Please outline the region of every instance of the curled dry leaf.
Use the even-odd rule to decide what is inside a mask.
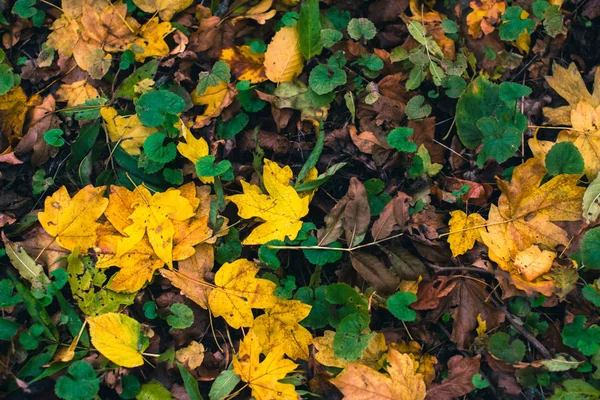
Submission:
[[[374,223],[372,227],[371,232],[374,240],[379,240],[388,237],[395,230],[404,230],[407,226],[408,222],[410,218],[409,211],[411,197],[400,191],[383,209],[378,219]]]
[[[365,187],[356,177],[351,177],[350,184],[347,195],[348,199],[344,209],[344,220],[343,225],[347,244],[349,248],[353,247],[361,243],[365,237],[370,223],[371,215]]]

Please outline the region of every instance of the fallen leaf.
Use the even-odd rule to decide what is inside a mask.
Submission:
[[[450,212],[451,218],[449,222],[450,233],[447,239],[454,257],[464,254],[474,246],[476,241],[481,241],[481,232],[485,232],[485,228],[486,220],[480,215],[476,213],[473,213],[467,216],[463,211],[455,210]]]
[[[202,115],[196,116],[195,122],[193,127],[197,129],[209,125],[212,119],[220,115],[224,108],[230,105],[233,101],[237,92],[234,86],[230,85],[223,81],[221,81],[218,85],[208,87],[206,91],[201,95],[197,95],[195,90],[191,93],[192,101],[195,105],[205,105],[206,107]]]
[[[370,207],[368,202],[366,189],[362,183],[357,178],[351,177],[350,184],[346,195],[348,200],[345,206],[343,220],[343,225],[347,244],[349,248],[359,245],[365,238],[370,223],[371,215]]]
[[[471,358],[458,355],[454,355],[448,362],[448,376],[442,382],[431,387],[427,392],[427,398],[438,400],[449,400],[462,397],[475,390],[472,380],[473,376],[479,373],[480,367],[480,355]]]
[[[86,318],[90,328],[90,334],[92,343],[99,352],[111,361],[120,366],[131,368],[145,364],[141,352],[143,351],[141,327],[139,323],[134,319],[123,314],[113,313],[108,313],[95,317]]]
[[[318,352],[313,356],[319,363],[325,366],[340,368],[345,368],[351,363],[343,358],[335,357],[333,346],[335,331],[325,330],[322,337],[317,337],[313,339],[313,344]],[[379,369],[384,355],[388,350],[383,333],[378,333],[370,340],[368,347],[364,350],[360,359],[353,362],[361,364],[373,369]]]
[[[143,52],[135,52],[136,61],[142,62],[149,57],[164,57],[170,54],[170,50],[168,45],[165,41],[164,38],[176,29],[168,22],[159,23],[159,19],[155,17],[145,23],[140,32],[142,37],[138,39],[133,43],[143,49]]]
[[[276,15],[277,10],[273,10],[267,11],[272,7],[273,0],[262,0],[257,4],[247,9],[240,15],[232,19],[233,24],[241,20],[248,19],[252,19],[259,23],[259,24],[264,25],[266,21],[272,18]]]
[[[4,139],[1,146],[6,142],[10,147],[18,144],[22,137],[23,128],[27,114],[30,108],[38,104],[41,99],[41,95],[33,95],[29,99],[21,87],[16,87],[0,97],[0,130]]]
[[[148,136],[158,131],[153,127],[147,127],[143,125],[136,114],[125,116],[118,115],[117,110],[111,107],[101,107],[100,113],[106,124],[106,129],[111,141],[119,144],[124,151],[131,155],[138,155],[142,152],[140,149],[143,145]]]
[[[371,231],[372,236],[375,241],[388,237],[395,230],[402,230],[406,229],[408,222],[410,218],[409,211],[411,197],[402,192],[399,192],[383,209],[378,219],[373,224]]]
[[[99,94],[96,88],[91,85],[85,80],[81,80],[70,84],[62,84],[56,93],[56,100],[60,102],[66,101],[68,107],[75,107],[83,104],[88,100],[94,99],[99,97]]]
[[[183,364],[187,364],[188,368],[192,370],[198,368],[202,363],[204,359],[204,353],[205,349],[203,345],[193,340],[187,347],[180,349],[176,351],[175,356],[176,360]]]
[[[276,83],[291,82],[302,72],[304,65],[304,60],[299,45],[299,35],[296,27],[282,27],[275,35],[269,44],[266,51],[264,63],[265,69],[265,74],[268,79]]]
[[[199,159],[209,154],[209,146],[205,139],[201,137],[196,139],[186,126],[182,123],[182,129],[184,141],[177,144],[177,149],[179,153],[190,161],[195,165]],[[214,177],[207,177],[199,176],[199,179],[206,184],[210,184],[214,182]]]
[[[157,13],[163,21],[170,21],[174,15],[184,10],[193,4],[193,0],[133,0],[135,5],[145,12],[154,14]]]
[[[359,273],[361,277],[374,287],[377,292],[384,294],[389,294],[394,292],[397,288],[399,284],[399,280],[385,265],[382,260],[371,254],[358,251],[351,252],[351,260],[353,268]]]
[[[239,81],[248,80],[253,84],[259,83],[268,79],[265,73],[264,59],[265,57],[263,53],[257,53],[253,52],[250,46],[244,45],[242,46],[237,46],[223,50],[220,57],[220,60],[224,61],[228,64],[232,74],[236,76]]]
[[[466,21],[469,28],[468,32],[472,37],[476,39],[489,34],[495,30],[494,24],[500,23],[501,16],[504,12],[506,8],[506,4],[504,1],[490,0],[482,0],[481,2],[475,1],[470,1],[470,6],[473,10],[467,15],[467,19]]]

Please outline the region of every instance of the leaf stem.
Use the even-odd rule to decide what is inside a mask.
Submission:
[[[403,232],[395,235],[382,239],[369,243],[351,247],[349,248],[333,248],[322,246],[287,246],[267,245],[267,248],[271,249],[288,250],[325,250],[338,251],[351,252],[363,248],[379,244],[380,243],[394,239],[403,235]]]

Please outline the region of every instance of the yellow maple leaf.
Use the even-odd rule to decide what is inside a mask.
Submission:
[[[130,155],[138,155],[141,153],[140,149],[148,136],[156,132],[156,128],[143,126],[136,113],[129,116],[120,116],[115,108],[109,107],[101,107],[100,112],[106,124],[106,129],[111,141],[119,143],[122,149]]]
[[[243,14],[236,17],[232,19],[232,23],[234,24],[239,21],[245,19],[252,19],[256,21],[260,24],[264,24],[270,19],[276,15],[276,10],[268,10],[272,7],[273,0],[262,0],[257,4],[247,9]]]
[[[163,57],[169,55],[170,49],[164,38],[176,29],[168,22],[159,23],[158,18],[155,17],[150,20],[142,27],[141,32],[142,38],[137,38],[134,44],[141,47],[144,51],[135,54],[136,61],[142,62],[149,57]]]
[[[312,307],[297,300],[283,300],[279,299],[271,308],[265,309],[265,314],[261,315],[254,320],[253,328],[259,339],[263,351],[266,355],[277,346],[282,345],[285,354],[292,359],[299,359],[308,360],[310,354],[308,348],[312,341],[312,334],[305,328],[298,323],[308,316]]]
[[[422,375],[427,387],[436,377],[435,366],[438,362],[436,357],[427,353],[423,353],[421,345],[415,341],[408,341],[400,340],[402,341],[390,343],[390,347],[401,353],[408,354],[413,361],[415,368],[415,372]]]
[[[142,365],[144,361],[141,353],[143,351],[141,327],[138,321],[123,314],[115,313],[109,313],[94,317],[88,317],[87,321],[90,327],[90,333],[91,341],[95,348],[103,355],[111,361],[120,366],[130,368],[136,367]]]
[[[205,349],[203,345],[193,340],[187,347],[180,349],[176,351],[175,356],[176,360],[183,364],[187,364],[188,368],[192,370],[195,369],[201,365],[204,359],[204,353]]]
[[[224,49],[221,54],[220,59],[228,64],[232,74],[235,75],[238,80],[248,80],[253,84],[265,81],[267,78],[265,74],[264,59],[265,58],[263,53],[256,53],[252,51],[251,47],[246,45]]]
[[[141,25],[132,17],[127,15],[127,5],[121,1],[114,3],[107,3],[100,13],[93,5],[84,5],[80,23],[82,27],[81,32],[82,41],[96,48],[100,48],[107,52],[121,52],[126,50],[134,41]]]
[[[261,219],[265,222],[255,228],[242,243],[247,245],[262,244],[272,240],[283,240],[287,237],[294,241],[302,226],[301,218],[307,215],[310,200],[310,196],[300,197],[293,187],[288,184],[293,175],[290,166],[280,168],[275,162],[265,159],[263,173],[264,185],[269,195],[263,193],[258,186],[242,181],[243,194],[228,196],[228,199],[237,205],[239,216],[246,219],[256,217]]]
[[[470,6],[473,11],[467,15],[466,21],[469,28],[468,32],[472,37],[476,39],[489,34],[495,30],[494,24],[500,21],[501,16],[504,12],[506,8],[506,4],[504,1],[490,0],[484,0],[480,2],[476,1],[470,1]]]
[[[230,263],[226,263],[222,265],[215,275],[215,286],[209,295],[208,300],[211,312],[217,317],[222,316],[229,325],[238,330],[242,326],[248,327],[252,326],[254,321],[251,308],[272,308],[278,299],[273,293],[277,285],[269,280],[254,277],[259,269],[254,262],[244,259],[240,259]]]
[[[193,2],[193,0],[133,0],[134,4],[142,10],[148,13],[157,13],[163,21],[170,21],[174,15],[188,8]]]
[[[62,84],[56,93],[56,101],[66,101],[68,107],[74,107],[85,103],[85,101],[99,97],[99,94],[96,88],[91,85],[85,80],[81,80],[70,84]]]
[[[67,12],[65,9],[65,14],[53,22],[51,26],[51,31],[47,39],[46,44],[56,50],[60,56],[67,57],[72,57],[75,46],[80,39],[79,26],[76,20],[67,16]]]
[[[212,245],[206,243],[196,246],[194,256],[178,262],[178,270],[170,270],[164,269],[160,270],[161,275],[171,281],[171,284],[180,289],[185,296],[207,310],[209,306],[208,297],[212,289],[211,285],[205,283],[205,273],[212,270],[214,263],[214,253]]]
[[[514,43],[517,48],[527,54],[528,53],[530,49],[531,39],[530,35],[525,28],[519,35],[517,39]],[[525,12],[528,16],[529,14]]]
[[[480,233],[485,231],[485,226],[486,220],[480,215],[476,213],[473,213],[467,216],[463,211],[457,210],[450,212],[451,218],[449,222],[450,233],[447,239],[454,257],[464,254],[474,246],[475,242],[481,239]]]
[[[352,363],[331,381],[343,393],[346,400],[387,400],[391,399],[418,400],[425,399],[426,393],[425,383],[421,374],[416,373],[413,359],[407,354],[403,354],[394,349],[390,349],[387,358],[387,375],[359,363]]]
[[[38,219],[46,232],[55,238],[57,243],[62,247],[72,251],[77,246],[84,251],[94,247],[96,242],[96,231],[100,224],[96,221],[102,215],[108,204],[108,199],[104,198],[105,185],[96,188],[89,185],[79,190],[72,199],[64,186],[45,199],[43,212],[38,213]]]
[[[304,65],[304,59],[301,52],[299,44],[299,36],[297,28],[295,27],[284,27],[279,30],[272,39],[267,48],[264,61],[265,71],[266,77],[273,82],[280,83],[293,81],[302,72]]]
[[[241,343],[237,356],[233,358],[233,370],[243,381],[247,383],[252,390],[252,394],[256,399],[265,400],[287,400],[298,399],[301,397],[296,393],[294,385],[278,382],[282,379],[289,373],[293,372],[296,368],[297,364],[284,358],[284,351],[281,345],[272,349],[263,361],[260,361],[261,347],[259,339],[255,333],[250,331]]]
[[[514,265],[524,278],[528,281],[533,281],[551,270],[553,262],[557,256],[555,252],[546,250],[541,250],[537,245],[533,245],[518,253],[515,258]]]
[[[318,352],[313,356],[321,365],[339,368],[345,368],[351,363],[343,358],[335,357],[333,346],[333,342],[335,335],[335,331],[325,330],[322,337],[317,337],[313,339],[313,344]],[[364,351],[361,358],[354,362],[362,364],[374,369],[379,369],[382,365],[383,357],[388,350],[383,333],[376,333],[373,337]]]
[[[196,139],[183,122],[181,125],[182,135],[185,142],[181,142],[177,144],[177,149],[179,153],[190,161],[195,165],[198,160],[202,157],[209,155],[209,147],[205,139],[201,137]],[[214,183],[214,177],[209,177],[199,176],[199,179],[206,184]]]
[[[208,87],[202,95],[197,95],[195,89],[191,94],[193,104],[198,105],[205,105],[206,107],[202,115],[197,116],[195,120],[194,128],[201,128],[210,124],[212,118],[214,118],[220,115],[223,109],[230,105],[238,92],[233,85],[230,85],[223,81],[216,85]]]

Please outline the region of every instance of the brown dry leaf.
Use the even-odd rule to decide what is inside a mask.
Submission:
[[[340,238],[344,231],[344,214],[345,208],[349,200],[348,196],[345,196],[339,200],[335,206],[331,210],[324,218],[325,226],[317,231],[318,242],[320,246],[326,246],[334,242]]]
[[[506,8],[506,4],[504,1],[490,0],[480,0],[476,1],[471,1],[470,6],[473,11],[467,15],[466,21],[469,28],[468,32],[472,37],[476,39],[489,34],[495,30],[494,24],[499,22]]]
[[[398,277],[393,274],[385,265],[382,260],[371,254],[358,251],[351,252],[351,260],[353,268],[359,273],[361,277],[367,281],[371,285],[381,294],[390,294],[396,291],[400,282]]]
[[[48,95],[43,100],[41,104],[33,108],[27,132],[19,143],[15,148],[15,154],[22,154],[33,150],[32,160],[31,158],[32,165],[37,166],[43,164],[50,158],[55,156],[58,152],[58,148],[50,145],[44,140],[43,136],[48,130],[59,127],[60,123],[58,116],[54,113],[55,109],[55,101],[53,95]]]
[[[38,104],[41,99],[41,95],[32,95],[29,99],[21,87],[11,89],[8,93],[0,96],[0,130],[10,148],[10,146],[16,146],[22,137],[23,128],[27,114],[30,108]]]
[[[175,356],[176,360],[181,363],[186,365],[191,370],[198,368],[202,363],[204,359],[204,353],[205,349],[203,345],[193,340],[187,347],[180,349],[176,351]]]
[[[240,15],[232,19],[232,23],[234,24],[241,20],[248,19],[252,19],[259,23],[259,24],[264,25],[266,21],[274,17],[277,11],[273,9],[269,11],[272,5],[273,0],[262,0],[257,4],[247,9]]]
[[[401,353],[394,349],[390,349],[387,358],[387,374],[383,374],[362,364],[352,363],[337,376],[332,381],[344,395],[345,400],[388,400],[392,399],[415,400],[425,399],[426,393],[425,383],[421,374],[415,373],[415,363],[410,355]]]
[[[85,80],[81,80],[70,84],[62,84],[56,93],[56,101],[66,101],[68,107],[74,107],[85,103],[85,101],[99,97],[99,94],[96,88],[91,85]]]
[[[473,376],[479,373],[480,367],[480,355],[471,358],[458,355],[454,355],[448,362],[448,368],[449,372],[447,377],[442,382],[431,387],[427,392],[427,398],[434,400],[449,400],[462,397],[475,390],[472,380]]]
[[[350,185],[346,195],[348,199],[344,211],[344,220],[343,224],[347,245],[350,248],[362,243],[367,233],[371,218],[370,207],[368,202],[366,190],[363,184],[357,178],[352,177],[350,181]]]
[[[66,13],[54,21],[51,27],[52,32],[48,36],[46,44],[56,50],[60,56],[69,57],[73,55],[74,48],[80,39],[79,26],[77,22],[74,18],[78,18],[80,14],[76,17],[67,18],[67,10],[64,10]],[[63,0],[63,8],[65,2]]]
[[[388,237],[395,230],[404,230],[407,226],[410,217],[409,212],[411,196],[409,196],[402,192],[398,192],[398,194],[385,206],[377,220],[373,224],[371,231],[372,236],[375,241]]]
[[[119,1],[119,2],[111,4],[107,3],[106,7],[99,13],[93,6],[87,5],[84,6],[81,18],[81,37],[87,44],[97,48],[102,49],[107,52],[120,52],[124,51],[135,41],[140,25],[133,17],[127,15],[127,5]]]
[[[52,271],[58,268],[66,266],[66,257],[71,253],[57,244],[53,237],[46,233],[46,231],[41,227],[37,227],[27,233],[23,241],[14,243],[26,250],[26,252],[39,262],[43,263],[48,269],[48,271]]]
[[[209,285],[205,284],[205,274],[211,271],[214,265],[214,257],[213,246],[208,244],[201,244],[196,247],[194,255],[187,259],[178,262],[178,269],[173,271],[164,269],[160,270],[161,275],[170,280],[173,285],[181,290],[185,296],[203,308],[208,310],[208,298],[209,294],[212,289]]]
[[[376,135],[369,131],[364,131],[359,134],[354,126],[349,126],[349,131],[352,141],[362,153],[373,155],[374,162],[378,165],[382,165],[386,160],[391,152],[391,147],[379,140]]]
[[[268,79],[265,74],[264,59],[264,53],[254,53],[248,45],[244,45],[242,46],[237,46],[223,50],[220,59],[228,64],[233,75],[235,75],[238,80],[248,80],[253,84],[262,82]]]
[[[380,247],[380,248],[388,257],[390,261],[392,269],[399,278],[400,279],[408,281],[418,281],[419,279],[430,280],[430,276],[425,265],[421,260],[406,249],[402,247],[391,245],[392,246]]]
[[[296,26],[292,27],[284,27],[279,30],[272,39],[267,48],[264,62],[265,70],[265,74],[268,79],[276,83],[291,82],[302,72],[304,65],[304,60],[299,45],[299,34]]]
[[[410,19],[420,22],[435,41],[442,49],[444,56],[454,59],[455,53],[455,45],[453,40],[446,36],[442,26],[442,21],[447,17],[443,14],[442,14],[437,11],[430,11],[424,10],[424,5],[416,0],[410,0],[409,4],[411,12],[413,15]]]

